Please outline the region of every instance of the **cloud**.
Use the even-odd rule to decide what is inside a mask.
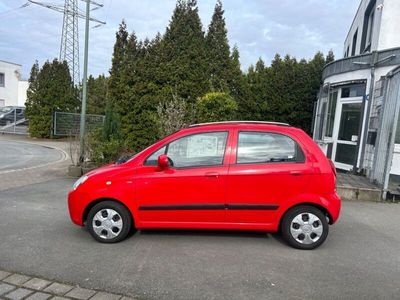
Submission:
[[[228,31],[228,37],[232,47],[235,43],[239,49],[242,68],[245,70],[250,64],[254,64],[260,56],[268,64],[276,53],[284,54],[288,53],[298,58],[311,58],[318,50],[327,53],[331,48],[340,58],[344,40],[358,5],[358,0],[332,0],[328,1],[312,0],[251,0],[225,0],[223,3]],[[33,4],[25,8],[18,9],[26,0],[15,0],[0,4],[0,15],[2,22],[0,29],[0,59],[12,61],[23,65],[23,77],[28,78],[30,67],[37,58],[40,63],[59,56],[62,22],[62,14]],[[106,21],[107,25],[90,30],[89,61],[89,73],[96,75],[103,73],[107,74],[110,67],[115,34],[122,19],[126,21],[129,31],[134,31],[140,39],[155,37],[157,32],[163,33],[167,27],[175,5],[175,0],[156,1],[152,0],[98,0],[104,3],[104,7],[92,12],[95,18]],[[199,12],[205,31],[211,18],[216,0],[198,0]],[[80,20],[79,29],[81,46],[80,53],[83,59],[83,42],[84,24]],[[56,4],[62,4],[64,0],[54,0]],[[85,2],[79,1],[83,10]]]

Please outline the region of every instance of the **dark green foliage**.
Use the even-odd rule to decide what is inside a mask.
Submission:
[[[321,74],[324,64],[335,59],[331,50],[326,57],[318,53],[310,60],[298,60],[288,55],[282,58],[278,53],[270,63],[260,60],[245,73],[241,72],[238,47],[234,46],[231,51],[228,41],[226,25],[221,0],[217,1],[206,35],[203,31],[196,0],[178,0],[170,21],[164,34],[158,33],[154,39],[139,40],[133,31],[130,35],[123,20],[116,35],[110,77],[89,78],[89,98],[88,111],[95,113],[104,111],[106,103],[112,107],[113,117],[106,120],[119,119],[118,134],[106,134],[107,138],[101,135],[97,138],[102,141],[100,155],[106,162],[124,149],[131,149],[136,152],[141,150],[172,130],[194,121],[193,116],[198,118],[198,122],[216,121],[237,119],[242,120],[260,120],[283,121],[310,131],[313,106],[321,81]],[[170,116],[165,114],[169,111],[173,111]]]
[[[119,115],[115,112],[110,104],[108,104],[106,109],[105,116],[105,120],[103,128],[97,130],[88,136],[88,149],[90,153],[90,157],[92,161],[99,165],[116,161],[126,149],[122,140],[120,124],[120,119]]]
[[[78,93],[72,82],[67,63],[54,59],[52,62],[47,61],[39,71],[39,66],[37,62],[32,66],[29,82],[29,87],[27,93],[26,109],[25,113],[29,121],[29,132],[31,137],[51,137],[52,116],[55,111],[72,112],[76,112],[79,106]]]
[[[197,116],[197,122],[210,122],[223,121],[236,120],[237,116],[238,106],[236,102],[232,97],[225,93],[219,92],[211,92],[206,94],[198,100],[196,104]]]
[[[87,84],[88,88],[87,109],[87,114],[93,114],[104,115],[105,113],[107,103],[108,79],[103,75],[101,75],[96,78],[90,75],[88,79],[88,83]]]
[[[220,0],[218,0],[214,10],[214,13],[211,20],[206,37],[206,41],[207,59],[209,67],[209,72],[211,89],[217,91],[229,91],[228,84],[230,80],[232,66],[232,62],[230,56],[230,49],[227,36],[227,31],[223,14],[222,4]]]

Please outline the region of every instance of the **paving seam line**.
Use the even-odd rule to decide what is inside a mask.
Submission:
[[[108,292],[104,290],[92,289],[84,288],[76,284],[70,284],[43,278],[39,276],[29,276],[13,272],[0,269],[0,276],[4,273],[7,274],[2,278],[0,277],[0,286],[4,285],[12,287],[7,290],[0,290],[0,299],[14,299],[7,296],[22,289],[27,294],[17,299],[28,299],[38,293],[44,293],[51,296],[48,298],[59,297],[65,297],[62,299],[90,299],[102,296],[101,298],[104,299],[104,296],[114,299],[127,300],[132,300],[136,299],[129,296]],[[35,287],[35,285],[28,285],[31,280],[43,281],[42,283]],[[64,291],[59,291],[53,289],[54,284],[62,287]],[[20,278],[12,280],[15,276]],[[23,276],[23,280],[18,280]],[[87,295],[78,295],[82,293]]]

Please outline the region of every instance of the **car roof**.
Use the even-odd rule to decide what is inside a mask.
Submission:
[[[225,125],[274,125],[279,126],[292,127],[287,123],[268,121],[223,121],[221,122],[217,122],[201,123],[190,125],[189,128],[200,127],[206,126]]]

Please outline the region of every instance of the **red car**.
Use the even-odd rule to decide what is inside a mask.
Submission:
[[[329,225],[335,223],[339,216],[341,201],[336,192],[336,177],[335,168],[309,136],[301,130],[283,123],[263,122],[222,122],[193,125],[168,136],[139,153],[125,163],[108,165],[95,170],[80,178],[75,184],[68,197],[69,213],[74,223],[85,227],[98,242],[110,243],[122,241],[133,228],[140,229],[158,228],[187,229],[252,230],[271,232],[281,232],[288,244],[299,249],[313,249],[322,244],[328,235]]]

